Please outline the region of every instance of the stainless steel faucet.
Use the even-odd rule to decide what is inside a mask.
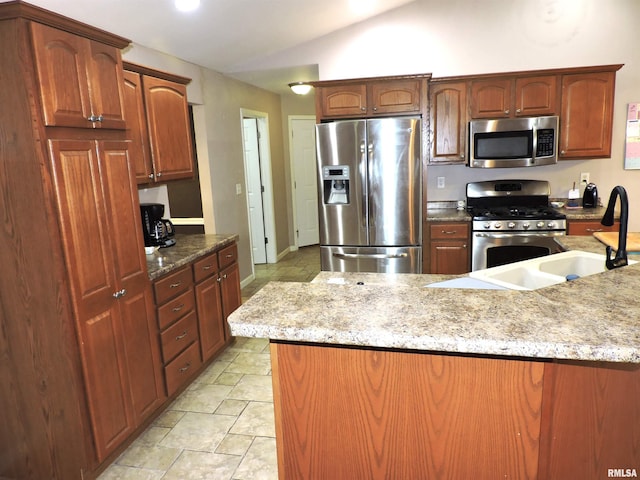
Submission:
[[[627,193],[624,187],[620,186],[615,186],[610,195],[606,211],[601,221],[601,225],[610,226],[614,225],[614,209],[617,197],[619,197],[621,206],[620,213],[620,225],[618,241],[618,249],[617,247],[615,258],[611,259],[612,246],[606,246],[606,268],[610,270],[628,265],[626,246],[627,231],[628,225],[628,200]]]

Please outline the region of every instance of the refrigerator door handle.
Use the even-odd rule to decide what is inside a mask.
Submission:
[[[377,253],[379,254],[360,254],[338,253],[333,253],[333,256],[339,258],[347,258],[351,259],[364,258],[387,259],[398,258],[405,258],[409,255],[407,253],[389,254]]]

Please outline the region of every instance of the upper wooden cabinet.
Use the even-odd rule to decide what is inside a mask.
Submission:
[[[422,104],[423,86],[426,81],[426,77],[403,78],[390,79],[364,79],[353,81],[316,82],[316,103],[318,122],[324,119],[347,118],[357,118],[381,115],[420,113]]]
[[[561,159],[600,158],[611,156],[611,144],[615,82],[615,71],[562,75],[562,108],[560,116],[560,133],[559,150]]]
[[[461,162],[465,161],[466,143],[466,129],[468,120],[467,105],[467,82],[462,81],[452,82],[432,83],[429,91],[430,117],[430,159],[432,163],[443,162]]]
[[[523,116],[552,115],[557,113],[557,75],[552,75],[512,78],[496,78],[476,80],[471,81],[471,118],[503,118]]]
[[[126,76],[124,82],[126,107],[128,122],[128,136],[137,145],[133,148],[140,154],[135,157],[136,178],[139,184],[190,178],[194,177],[194,160],[191,123],[188,108],[186,85],[190,80],[186,78],[153,70],[125,62]]]
[[[45,125],[52,126],[90,128],[126,129],[123,111],[122,66],[120,51],[115,47],[107,45],[38,23],[31,23],[32,40]]]

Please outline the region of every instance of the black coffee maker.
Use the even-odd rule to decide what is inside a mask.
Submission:
[[[144,203],[140,205],[144,237],[145,247],[158,247],[165,248],[176,244],[174,237],[175,233],[174,227],[171,221],[163,218],[164,212],[164,205],[156,203]]]

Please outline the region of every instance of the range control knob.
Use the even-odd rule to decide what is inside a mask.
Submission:
[[[526,222],[522,224],[523,229],[528,230],[530,228],[530,224],[527,222]]]
[[[548,228],[552,229],[555,228],[555,224],[554,222],[550,222],[547,224]]]
[[[514,222],[509,222],[508,225],[507,225],[509,229],[514,229],[516,225],[516,223]]]
[[[539,228],[543,228],[545,226],[544,222],[540,221],[538,223],[537,221],[536,227]]]
[[[490,229],[491,225],[491,223],[489,222],[487,222],[483,224],[483,227],[486,229]]]
[[[494,227],[495,229],[499,229],[502,228],[502,223],[500,222],[494,222]]]

